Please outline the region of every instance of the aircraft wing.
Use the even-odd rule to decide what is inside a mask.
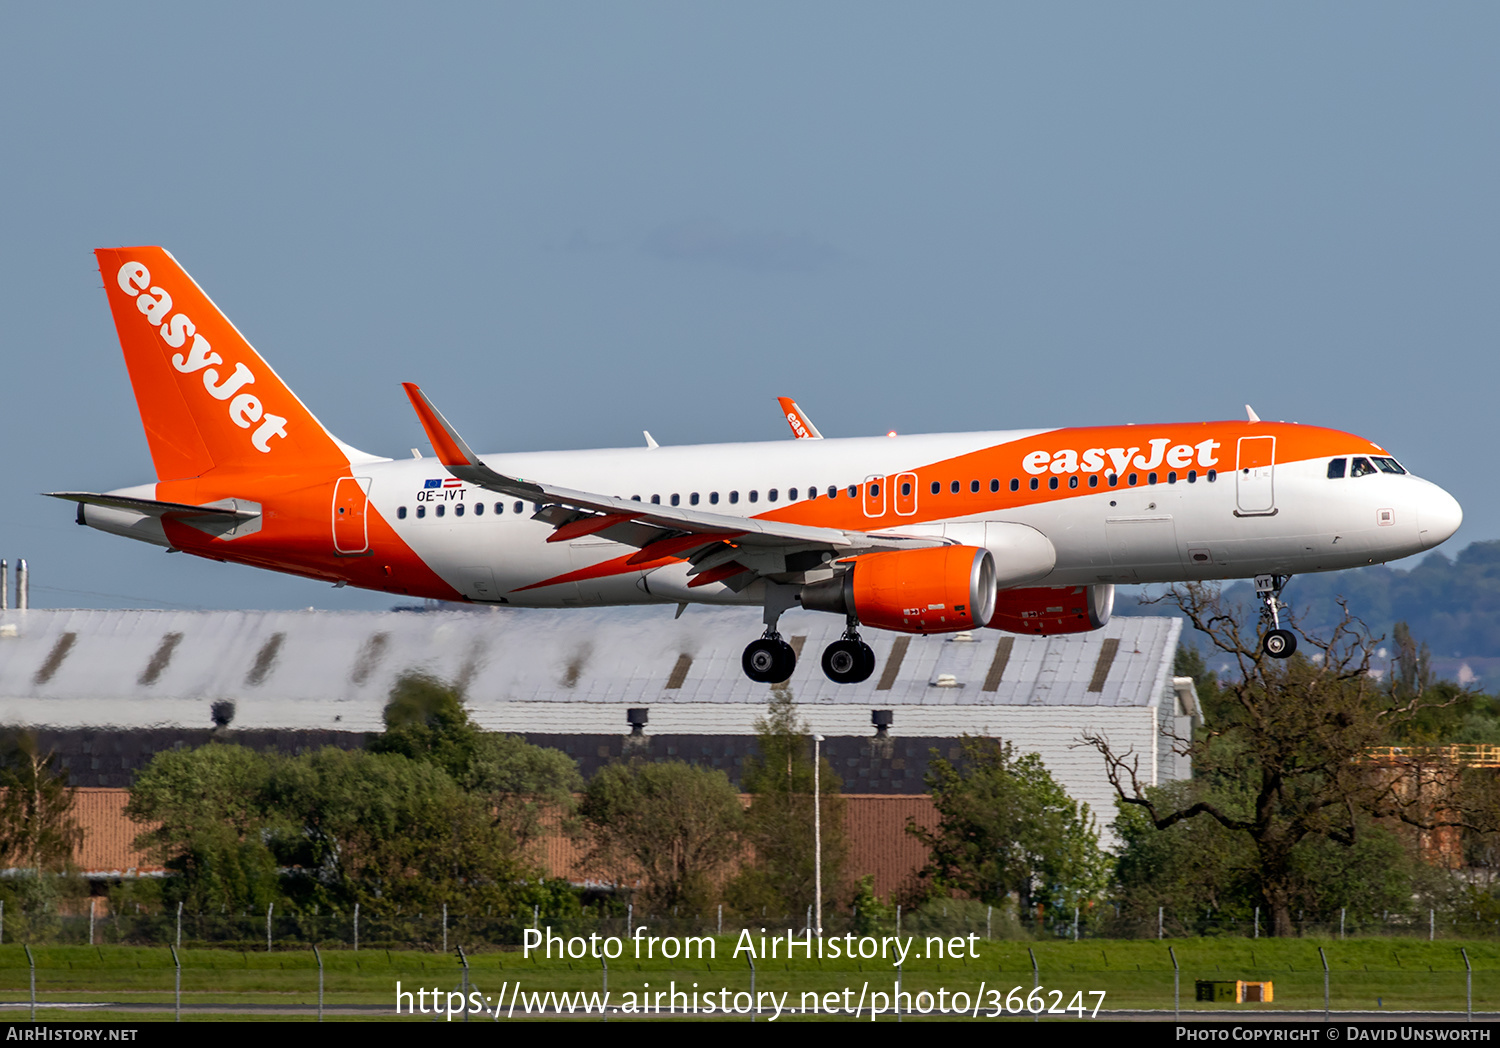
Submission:
[[[760,553],[779,554],[820,551],[832,552],[841,558],[866,553],[941,545],[945,540],[934,537],[862,532],[740,517],[592,493],[499,473],[482,461],[415,384],[405,382],[404,387],[441,462],[450,474],[468,483],[515,498],[544,504],[534,516],[557,528],[548,541],[563,541],[594,533],[641,549],[640,560],[666,555],[693,561],[699,572],[713,571],[721,575],[740,558],[729,550],[747,547],[742,559],[755,560]]]

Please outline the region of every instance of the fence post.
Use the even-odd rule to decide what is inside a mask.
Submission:
[[[1466,967],[1466,1007],[1467,1021],[1472,1022],[1472,967],[1465,948],[1460,947],[1460,951]]]
[[[722,935],[722,927],[723,905],[721,902],[718,906],[717,930],[716,934]]]
[[[903,972],[903,966],[902,962],[898,960],[896,967],[897,972],[895,985],[894,1008],[898,1023],[903,1021],[899,1003]]]
[[[469,1022],[469,1010],[467,1002],[469,995],[469,967],[466,956],[461,945],[457,945],[456,949],[463,967],[462,990],[465,1002],[464,1011],[464,1023]],[[445,922],[446,920],[446,905],[445,907]]]
[[[747,960],[750,970],[750,993],[752,998],[751,1019],[750,1021],[755,1022],[758,1010],[758,1003],[755,990],[756,980],[756,970],[753,961],[753,951],[747,952]],[[899,986],[899,963],[898,965],[898,988]]]
[[[323,1022],[324,990],[324,966],[317,946],[313,943],[312,947],[318,967],[318,1022]]]
[[[1028,946],[1028,954],[1030,957],[1033,968],[1034,978],[1034,990],[1039,989],[1040,985],[1039,972],[1039,967],[1032,948]],[[1036,1023],[1040,1021],[1039,1013],[1033,1013],[1033,1018]]]
[[[992,923],[993,905],[987,906],[986,929],[986,940],[992,940]]]
[[[899,902],[896,907],[896,919],[895,934],[898,939],[900,935],[901,917],[902,908]]]
[[[34,958],[27,943],[23,945],[28,961],[30,972],[30,1019],[34,1022],[36,1018],[36,979]]]
[[[4,908],[4,901],[0,899],[0,943],[3,943]]]
[[[1341,908],[1340,927],[1340,935],[1339,937],[1341,941],[1345,939],[1345,930],[1346,908]]]
[[[448,944],[447,939],[447,905],[445,901],[442,905],[442,936],[442,952],[446,953]]]
[[[175,973],[175,989],[174,1022],[180,1022],[181,992],[181,967],[179,955],[175,947],[170,947],[174,963]]]
[[[353,951],[358,953],[359,945],[359,926],[360,904],[356,903],[354,908],[353,921]]]
[[[602,985],[603,999],[607,1005],[608,991],[608,972],[607,957],[601,949],[600,955],[602,967]],[[601,1020],[607,1022],[607,1007],[601,1009]]]
[[[88,945],[95,945],[95,929],[97,902],[97,897],[90,896],[90,910],[89,918],[90,920]]]
[[[1429,909],[1429,941],[1435,941],[1435,909]]]
[[[1174,972],[1174,1019],[1180,1019],[1180,968],[1173,948],[1169,945],[1168,950],[1173,964]]]
[[[274,902],[268,905],[266,920],[266,927],[267,947],[268,953],[272,951],[272,913],[274,906]]]
[[[1254,938],[1258,940],[1260,924],[1259,922],[1260,912],[1260,906],[1255,906],[1254,931]]]
[[[1322,947],[1317,947],[1323,967],[1324,979],[1325,1017],[1325,1023],[1330,1022],[1329,1013],[1330,1009],[1329,1000],[1329,967],[1327,961],[1326,956]]]
[[[1159,906],[1158,913],[1158,939],[1160,940],[1164,938],[1163,929],[1164,931],[1164,907]]]
[[[180,900],[177,905],[176,918],[176,924],[175,945],[179,950],[181,947],[181,938],[182,920],[183,904]],[[201,921],[200,923],[200,934],[201,932]]]
[[[1073,925],[1073,939],[1076,943],[1079,939],[1079,905],[1075,901],[1075,909]]]

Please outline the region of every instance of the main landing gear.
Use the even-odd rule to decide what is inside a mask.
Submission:
[[[1282,628],[1279,619],[1279,611],[1288,607],[1280,599],[1282,589],[1289,580],[1291,576],[1273,575],[1260,575],[1255,578],[1256,593],[1263,605],[1261,613],[1261,623],[1273,627],[1263,634],[1261,647],[1264,654],[1281,660],[1289,657],[1296,651],[1297,643],[1295,635],[1289,630]]]
[[[765,635],[747,646],[742,656],[742,667],[748,678],[759,683],[775,684],[787,680],[795,669],[797,657],[792,647],[774,630],[768,629]]]
[[[842,637],[825,648],[821,661],[824,673],[832,681],[839,684],[850,684],[863,682],[872,675],[876,662],[872,649],[860,639],[857,630],[857,622],[852,616],[847,619],[847,628]]]

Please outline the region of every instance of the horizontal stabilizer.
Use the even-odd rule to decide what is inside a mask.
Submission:
[[[170,516],[177,518],[215,518],[235,522],[253,519],[261,515],[260,505],[240,500],[228,499],[205,505],[196,505],[86,492],[47,492],[46,496],[87,505],[93,505],[136,512],[155,517]]]

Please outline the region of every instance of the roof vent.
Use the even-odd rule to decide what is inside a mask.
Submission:
[[[939,675],[933,685],[934,687],[945,688],[956,688],[961,686],[955,675],[950,673],[945,673]]]
[[[879,710],[871,710],[871,723],[876,729],[876,738],[883,738],[887,737],[889,729],[893,723],[893,711],[889,709]]]
[[[233,720],[236,710],[234,702],[227,700],[219,700],[212,703],[210,710],[212,720],[216,729],[226,729]]]
[[[627,722],[631,727],[631,736],[643,736],[645,727],[648,721],[649,708],[627,708]]]

